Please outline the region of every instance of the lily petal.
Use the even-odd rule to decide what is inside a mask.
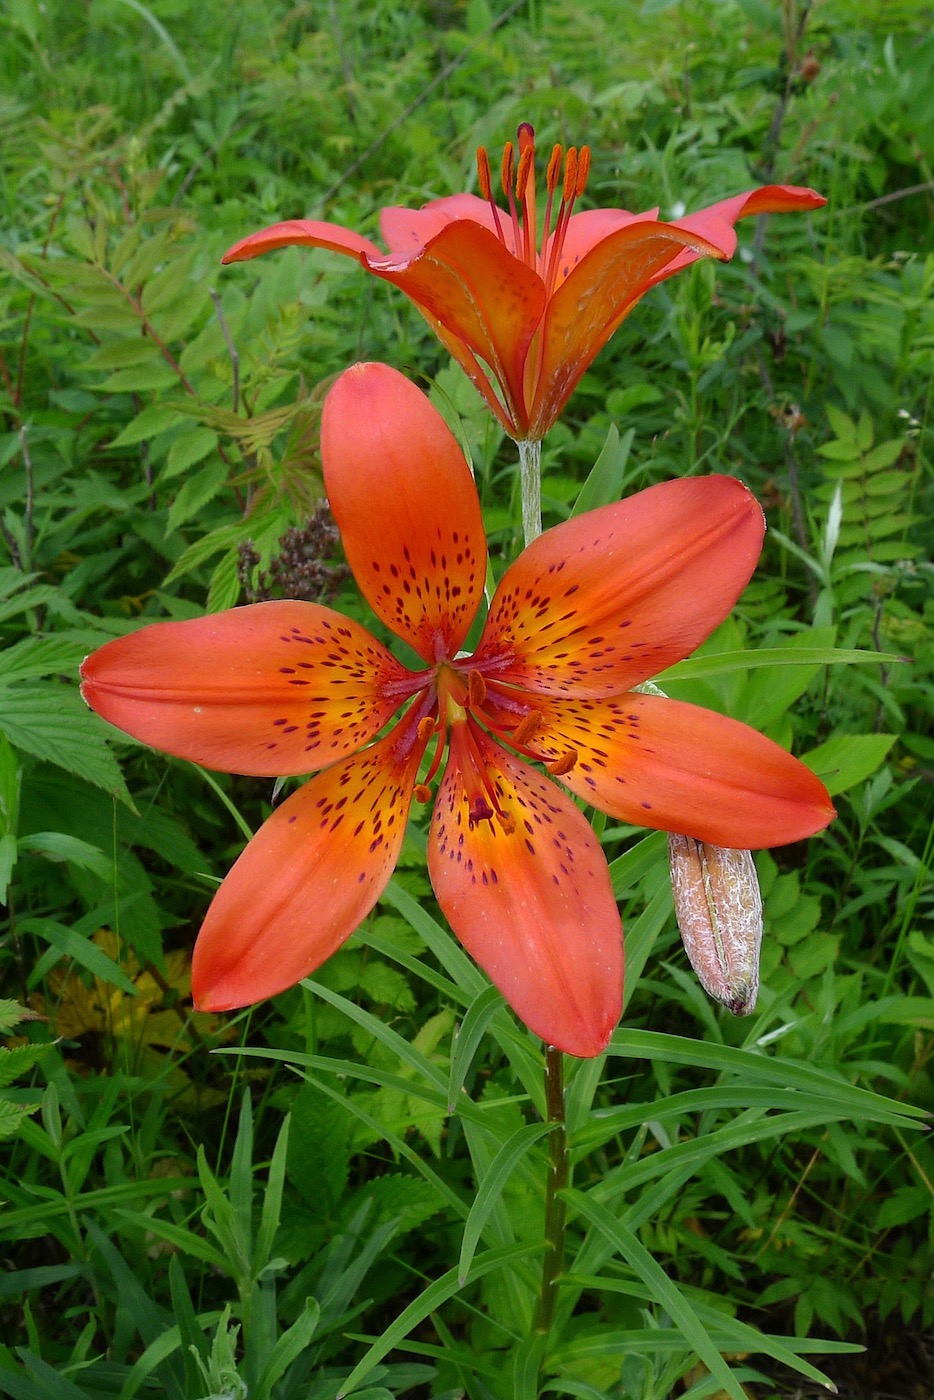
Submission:
[[[549,300],[541,331],[542,356],[529,415],[529,437],[541,437],[558,415],[585,370],[641,296],[648,290],[657,274],[690,244],[693,256],[725,256],[712,242],[678,226],[633,220],[598,242],[573,269],[564,257],[558,273],[565,279]]]
[[[764,527],[763,513],[752,494],[735,478],[718,476],[668,481],[554,527],[532,543],[501,578],[472,664],[487,677],[537,693],[598,697],[618,694],[658,673],[696,648],[728,614],[752,574],[761,549]]]
[[[426,396],[397,371],[383,364],[359,364],[341,374],[326,398],[322,417],[321,447],[327,493],[355,579],[377,615],[430,664],[455,654],[466,636],[482,596],[487,558],[484,528],[475,484],[463,453],[441,417]]]
[[[825,787],[807,767],[770,740],[744,724],[700,707],[657,696],[632,693],[605,700],[538,699],[533,704],[544,722],[534,746],[555,761],[572,751],[578,761],[560,780],[576,794],[611,816],[642,826],[680,833],[712,845],[741,849],[780,845],[808,837],[823,829],[836,814]]]
[[[541,321],[546,301],[544,283],[534,270],[517,260],[490,230],[473,221],[458,221],[448,224],[415,255],[368,262],[371,272],[397,286],[421,309],[461,339],[489,367],[502,389],[510,412],[520,422],[523,417],[523,372],[529,345]]]
[[[394,254],[410,254],[421,250],[429,240],[450,223],[460,220],[467,220],[495,232],[495,225],[490,204],[473,194],[461,193],[435,200],[416,210],[399,206],[390,206],[383,209],[380,215],[380,230],[390,252]],[[501,213],[501,227],[511,236],[511,223],[508,214]]]
[[[412,712],[374,746],[337,764],[315,777],[278,807],[242,853],[215,896],[198,937],[193,958],[192,981],[195,1006],[202,1010],[227,1010],[277,994],[314,970],[346,940],[374,905],[387,884],[399,855],[418,765],[426,745],[418,738]]]
[[[324,221],[310,220],[287,220],[267,227],[239,241],[230,247],[220,260],[225,264],[250,259],[285,246],[298,245],[317,247],[351,256],[358,259],[384,257],[383,252],[370,240],[344,227]]]
[[[363,626],[319,604],[273,600],[186,621],[157,623],[108,643],[86,659],[81,668],[83,697],[100,716],[150,746],[220,771],[266,776],[306,773],[353,752],[369,742],[401,704],[410,674]]]
[[[602,850],[585,818],[554,784],[502,749],[480,730],[459,725],[452,727],[450,760],[436,802],[429,840],[429,872],[439,903],[460,941],[491,978],[526,1025],[547,1042],[577,1056],[590,1057],[603,1051],[621,1013],[623,978],[622,928]],[[494,818],[471,824],[470,794],[476,793],[479,764],[495,792],[502,813],[516,825],[509,835]]]
[[[676,227],[700,235],[719,248],[722,256],[729,258],[733,255],[737,241],[733,226],[739,219],[771,213],[815,210],[825,205],[826,199],[810,188],[779,185],[769,185],[737,195],[674,221]],[[686,249],[652,278],[653,285],[679,272],[695,261],[698,255],[692,249]]]

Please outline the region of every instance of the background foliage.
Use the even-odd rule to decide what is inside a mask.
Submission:
[[[107,1396],[534,1396],[803,1395],[842,1344],[896,1334],[904,1357],[934,1320],[934,1154],[907,1106],[933,1107],[934,939],[930,931],[932,593],[922,545],[931,508],[934,39],[919,0],[675,0],[491,1],[271,0],[3,0],[0,19],[0,899],[5,900],[0,1119],[5,1137],[0,1393],[36,1400]],[[530,1332],[540,1264],[544,1153],[539,1053],[436,921],[416,821],[397,877],[365,929],[306,986],[234,1018],[190,1015],[189,952],[211,891],[271,804],[269,783],[202,773],[114,735],[81,705],[73,678],[86,651],[145,620],[187,616],[275,592],[327,598],[363,615],[319,512],[318,408],[330,378],[356,358],[384,358],[427,385],[471,449],[498,569],[519,539],[514,454],[410,305],[344,260],[296,249],[222,272],[218,256],[237,237],[279,217],[323,216],[373,234],[377,209],[471,187],[474,147],[499,145],[530,119],[542,144],[590,142],[592,202],[677,214],[772,178],[816,186],[830,201],[819,214],[745,226],[732,264],[699,267],[655,290],[602,353],[544,446],[546,524],[568,515],[597,456],[619,491],[685,472],[734,471],[760,496],[771,525],[762,563],[733,618],[665,688],[748,721],[806,757],[838,795],[839,821],[812,843],[760,856],[767,931],[760,1012],[737,1023],[708,1004],[685,965],[674,924],[661,838],[607,825],[602,833],[627,927],[627,1012],[606,1058],[577,1066],[569,1090],[575,1173],[568,1278],[550,1337]],[[909,659],[862,666],[825,665],[834,647],[871,649]],[[799,663],[727,669],[716,655],[765,648]]]

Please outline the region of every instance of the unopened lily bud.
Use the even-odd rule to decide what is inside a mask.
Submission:
[[[673,832],[668,838],[671,875],[677,921],[688,958],[706,992],[738,1015],[750,1014],[755,1008],[759,979],[759,963],[762,934],[762,906],[757,874],[751,852],[706,844]]]

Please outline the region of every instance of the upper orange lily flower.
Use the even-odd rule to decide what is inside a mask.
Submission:
[[[620,1014],[623,970],[622,930],[605,859],[588,821],[552,778],[614,817],[732,847],[780,844],[812,835],[834,815],[825,787],[801,763],[752,729],[715,713],[630,689],[692,651],[726,616],[754,569],[765,528],[760,507],[742,484],[726,476],[672,481],[564,523],[540,536],[504,573],[473,656],[461,652],[482,600],[486,566],[484,526],[470,469],[448,428],[424,395],[394,369],[366,363],[347,370],[330,390],[322,416],[322,453],[327,491],[356,580],[376,615],[422,659],[416,671],[403,666],[364,626],[321,605],[295,601],[261,603],[190,621],[155,624],[105,645],[82,665],[83,695],[98,714],[148,744],[216,769],[258,775],[318,773],[277,808],[238,860],[211,904],[193,956],[193,990],[199,1009],[222,1010],[275,994],[315,969],[352,933],[380,896],[396,863],[412,797],[425,802],[448,749],[427,845],[435,895],[452,928],[529,1027],[548,1042],[581,1057],[603,1050]],[[420,781],[418,768],[431,744],[434,752]]]
[[[463,193],[434,201],[417,211],[393,206],[382,211],[379,223],[389,256],[370,240],[341,226],[318,220],[292,220],[275,224],[236,243],[224,256],[225,263],[247,259],[293,243],[319,247],[357,258],[371,273],[398,286],[412,300],[486,400],[508,434],[516,440],[540,440],[556,420],[586,368],[648,288],[703,256],[730,259],[736,247],[735,221],[751,215],[821,207],[826,201],[811,189],[773,185],[730,198],[672,223],[658,222],[657,209],[638,216],[617,208],[572,212],[585,187],[590,165],[590,148],[553,148],[547,167],[545,219],[540,240],[537,233],[533,128],[525,123],[518,130],[518,153],[508,142],[500,171],[509,210],[496,207],[486,149],[477,151],[481,197]]]

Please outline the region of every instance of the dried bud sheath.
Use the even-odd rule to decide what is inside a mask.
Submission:
[[[705,991],[738,1015],[750,1014],[755,1008],[759,979],[759,962],[762,934],[762,906],[756,870],[751,852],[708,845],[678,834],[669,834],[669,857],[676,915],[686,953]]]

